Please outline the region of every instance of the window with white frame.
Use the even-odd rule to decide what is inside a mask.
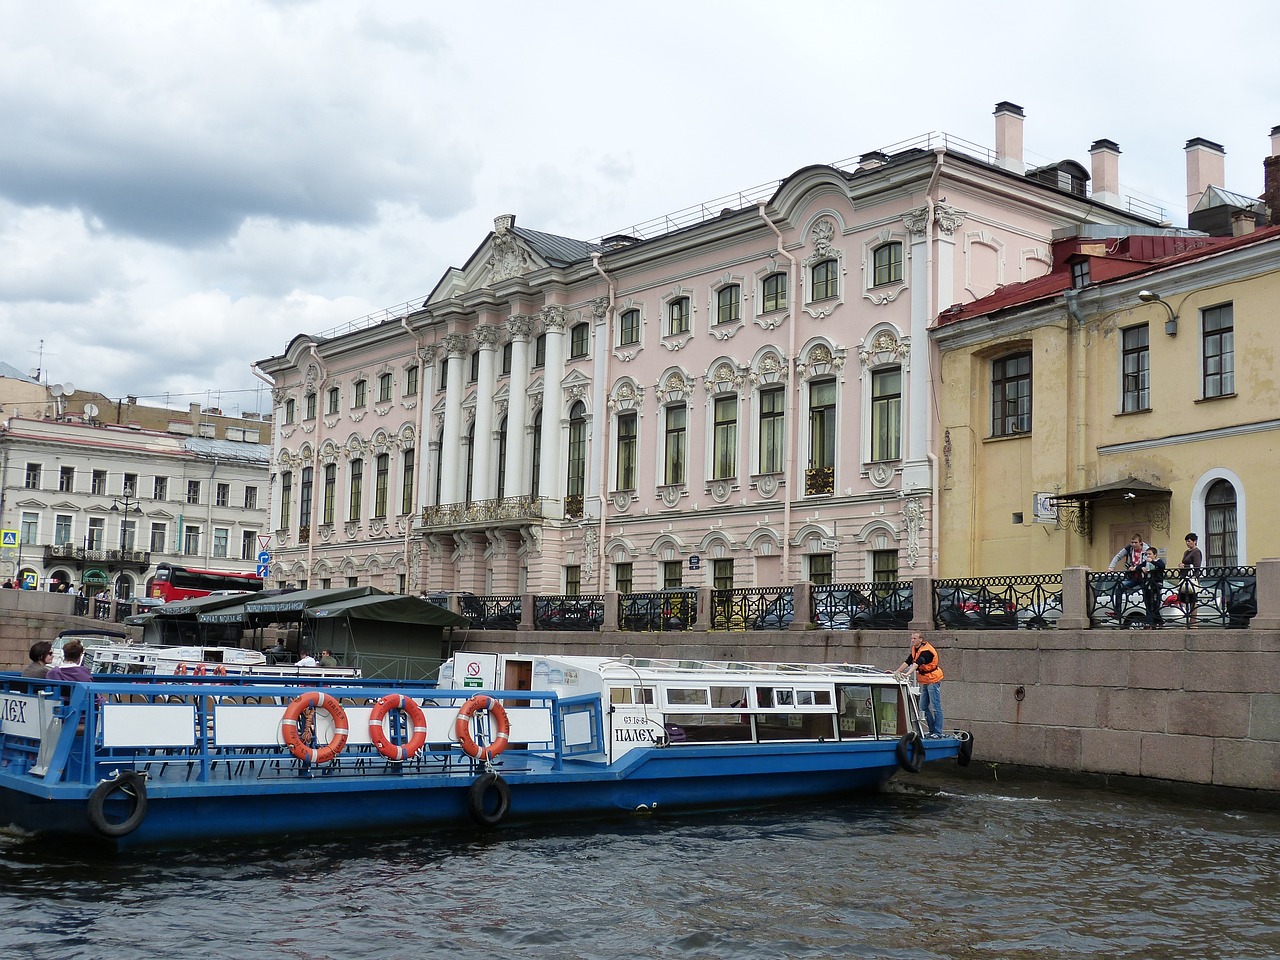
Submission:
[[[294,423],[296,418],[296,401],[292,398],[287,398],[284,404],[284,422],[286,425]]]
[[[159,522],[154,522],[151,524],[150,537],[150,552],[155,553],[162,553],[166,552],[167,539],[167,523]]]
[[[1150,373],[1149,328],[1147,324],[1122,329],[1121,345],[1122,349],[1122,411],[1127,413],[1150,410]]]
[[[810,293],[810,301],[817,301],[835,298],[838,294],[838,260],[831,258],[814,263],[810,271],[811,288]]]
[[[201,481],[197,480],[188,480],[186,502],[192,505],[198,505],[200,502],[201,488]]]
[[[89,550],[98,550],[105,549],[105,517],[90,517],[88,523],[88,535],[85,547]]]
[[[903,246],[901,242],[894,241],[878,245],[873,252],[873,285],[877,286],[901,282],[903,275]]]
[[[281,486],[280,519],[279,529],[286,530],[290,528],[292,501],[293,476],[291,471],[284,471],[281,475]]]
[[[214,527],[213,534],[212,555],[216,558],[224,559],[228,557],[230,530],[226,528]]]
[[[662,581],[662,590],[668,590],[682,588],[683,561],[676,560],[674,561],[663,561],[661,565]]]
[[[24,511],[21,515],[20,543],[27,545],[38,543],[39,513]],[[66,538],[62,540],[55,539],[55,544],[70,543],[70,516],[65,518],[67,522]],[[64,518],[59,516],[58,521]]]
[[[340,388],[336,387],[332,387],[327,392],[327,415],[336,415],[340,413]]]
[[[394,378],[392,373],[385,372],[379,375],[378,382],[378,402],[385,403],[392,401],[393,386]]]
[[[304,420],[308,421],[315,420],[317,413],[317,395],[313,392],[308,392],[305,396],[304,400],[305,406]]]
[[[762,388],[759,392],[759,470],[761,474],[782,473],[784,457],[785,411],[785,390],[781,384]]]
[[[71,466],[61,466],[59,473],[59,491],[66,492],[74,492],[75,486],[75,468]]]
[[[616,441],[617,451],[616,491],[632,491],[636,489],[636,463],[638,444],[638,416],[633,410],[618,415]]]
[[[829,553],[809,554],[807,560],[809,581],[818,586],[830,585],[833,581],[833,555]]]
[[[718,290],[716,294],[716,323],[720,324],[738,321],[741,316],[741,287],[737,284],[730,284]]]
[[[416,396],[418,392],[419,374],[419,368],[417,364],[409,366],[405,371],[405,377],[404,392],[405,396]],[[509,373],[509,367],[503,371]]]
[[[59,545],[64,545],[72,542],[72,529],[73,519],[71,515],[64,515],[60,514],[55,516],[54,544]],[[24,535],[24,542],[35,542],[33,541],[27,541]]]
[[[355,382],[353,386],[353,400],[352,405],[353,409],[361,409],[365,407],[367,402],[367,383],[363,378]]]
[[[684,484],[686,475],[687,410],[684,404],[675,404],[665,408],[663,481],[665,485]]]
[[[404,450],[402,454],[402,492],[401,515],[407,515],[412,513],[416,493],[414,481],[415,471],[415,449],[411,447]]]
[[[217,483],[215,490],[215,502],[216,506],[223,507],[229,506],[231,485],[228,483]]]
[[[352,522],[359,521],[361,517],[363,489],[363,459],[355,459],[350,462],[349,469],[349,501],[348,520]]]
[[[1203,397],[1207,399],[1235,394],[1234,381],[1234,324],[1232,303],[1205,309],[1202,313],[1202,368]]]
[[[95,495],[105,495],[107,491],[107,470],[93,469],[91,476],[91,493]]]
[[[573,325],[570,332],[570,359],[576,359],[584,358],[588,355],[590,326],[587,322]]]
[[[321,523],[325,525],[332,525],[334,521],[336,497],[336,490],[337,468],[336,464],[328,464],[324,466],[323,479],[322,502],[322,516]]]
[[[257,495],[258,491],[256,486],[250,485],[245,486],[243,503],[245,509],[257,509]]]
[[[871,461],[897,460],[901,454],[901,366],[894,366],[871,371]]]
[[[198,526],[186,525],[183,529],[183,553],[188,556],[200,556],[200,541],[202,528]]]
[[[667,303],[668,323],[667,335],[678,335],[688,333],[690,328],[690,301],[688,297],[679,297]]]
[[[738,400],[737,395],[716,396],[713,407],[713,452],[712,479],[731,479],[737,476]]]
[[[622,312],[619,318],[619,346],[634,345],[640,343],[640,311],[636,309],[629,309]]]
[[[834,378],[811,381],[809,392],[809,414],[810,436],[809,463],[810,469],[833,468],[835,462],[836,440],[836,382]]]
[[[388,504],[390,460],[389,455],[384,453],[377,456],[375,463],[375,492],[374,517],[379,518],[385,518],[387,514]]]
[[[243,530],[242,535],[240,558],[243,561],[255,561],[257,556],[257,530]]]
[[[766,313],[786,308],[787,290],[787,275],[783,272],[775,272],[765,277],[761,283],[761,311]]]

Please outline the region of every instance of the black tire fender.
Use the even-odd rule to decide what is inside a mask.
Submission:
[[[473,782],[468,791],[467,803],[470,815],[481,826],[492,827],[502,822],[506,817],[510,808],[510,790],[506,781],[499,774],[487,770]],[[491,805],[490,800],[491,790],[496,794],[496,805]]]
[[[919,773],[923,765],[925,752],[923,740],[917,732],[912,731],[904,735],[898,742],[896,748],[896,754],[899,767],[908,772]]]
[[[973,736],[971,731],[966,731],[961,736],[961,740],[957,757],[957,764],[962,767],[968,766],[971,760],[973,745]]]
[[[126,836],[138,828],[146,817],[148,803],[144,776],[134,771],[125,771],[98,784],[89,796],[86,812],[91,826],[104,836],[114,838]],[[106,799],[118,792],[132,799],[132,805],[128,816],[123,821],[110,821],[105,814]]]

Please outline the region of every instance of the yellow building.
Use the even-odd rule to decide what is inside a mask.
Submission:
[[[1185,533],[1196,532],[1208,566],[1252,564],[1262,557],[1280,557],[1280,501],[1273,493],[1280,462],[1280,336],[1275,305],[1280,302],[1280,226],[1224,238],[1169,231],[1087,227],[1055,242],[1053,271],[1045,277],[1000,289],[989,297],[943,312],[930,334],[940,355],[938,395],[940,492],[939,575],[945,577],[1044,573],[1079,564],[1102,570],[1136,531],[1172,563],[1181,561]]]

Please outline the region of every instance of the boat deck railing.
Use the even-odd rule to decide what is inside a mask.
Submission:
[[[479,692],[504,700],[511,725],[510,744],[498,759],[508,768],[560,770],[565,759],[603,751],[603,723],[598,695],[562,698],[550,691],[498,691],[440,688],[431,683],[397,683],[394,690],[362,680],[293,681],[227,677],[182,679],[167,677],[97,678],[90,684],[13,677],[0,677],[0,700],[7,718],[0,726],[0,777],[29,779],[54,791],[61,785],[92,785],[122,770],[144,772],[155,786],[235,781],[269,782],[308,777],[411,776],[429,774],[473,775],[480,763],[463,751],[453,732],[460,704]],[[347,721],[347,742],[328,764],[296,758],[282,738],[286,709],[302,693],[319,690],[338,700]],[[411,760],[395,761],[380,753],[370,737],[370,715],[380,696],[404,692],[421,706],[426,722],[427,746]],[[306,746],[324,747],[333,740],[336,726],[326,710],[318,709],[302,719],[301,735]],[[392,709],[385,721],[392,744],[403,744],[413,733],[403,712]],[[473,721],[476,742],[493,743],[492,715],[482,711]],[[574,743],[565,741],[566,725],[576,731]]]

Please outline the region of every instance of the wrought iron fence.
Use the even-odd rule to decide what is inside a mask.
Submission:
[[[811,622],[824,629],[905,629],[913,618],[913,584],[908,581],[877,581],[869,582],[815,586],[811,594]]]
[[[933,584],[932,609],[935,626],[946,629],[1055,629],[1063,611],[1061,574],[1036,574],[1015,576],[936,580]]]
[[[534,627],[539,630],[560,631],[570,630],[599,631],[603,625],[604,615],[603,595],[561,595],[557,596],[541,596],[534,599]]]
[[[713,590],[711,596],[711,630],[775,630],[788,628],[794,619],[794,594],[790,587],[759,587],[724,590]]]
[[[665,631],[690,631],[696,622],[697,608],[697,589],[689,588],[653,592],[624,594],[619,596],[618,609],[618,625],[621,630],[654,632]]]
[[[532,496],[523,496],[479,501],[432,505],[423,508],[423,524],[429,526],[455,526],[463,524],[491,523],[497,521],[517,521],[540,520],[543,516],[543,498]]]
[[[1118,628],[1224,626],[1230,628],[1245,628],[1257,613],[1256,568],[1251,566],[1230,566],[1167,570],[1156,588],[1144,590],[1144,584],[1117,571],[1091,573],[1088,578],[1090,619],[1094,626]]]
[[[463,614],[469,617],[477,629],[496,630],[518,630],[522,615],[521,597],[512,595],[491,595],[475,597],[474,616],[471,610],[463,610]]]

